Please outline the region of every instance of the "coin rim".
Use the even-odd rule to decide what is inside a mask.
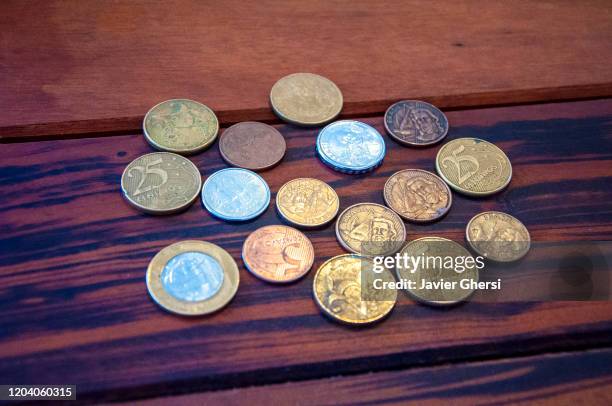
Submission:
[[[213,313],[225,307],[234,297],[238,289],[240,278],[237,264],[228,252],[219,246],[205,241],[191,240],[183,240],[162,248],[153,258],[148,265],[146,276],[147,291],[154,302],[168,312],[184,316],[199,316]],[[215,259],[221,267],[224,273],[223,283],[217,292],[211,297],[204,300],[189,302],[181,300],[173,296],[165,290],[161,282],[161,275],[167,262],[178,255],[187,252],[197,252],[205,254]]]
[[[275,205],[280,216],[284,220],[295,226],[304,228],[305,229],[312,229],[323,226],[329,223],[335,219],[338,214],[340,207],[340,201],[339,197],[337,193],[330,185],[323,181],[319,179],[315,178],[296,178],[286,182],[281,186],[276,194],[275,201]],[[308,224],[300,223],[289,218],[283,211],[282,207],[279,203],[279,197],[286,186],[293,182],[302,180],[305,180],[318,182],[323,184],[327,187],[334,193],[337,202],[337,206],[333,214],[329,219],[319,223],[313,224]]]
[[[467,224],[465,230],[465,237],[469,247],[477,254],[487,260],[498,263],[510,263],[518,261],[526,256],[529,251],[531,247],[531,237],[529,231],[522,221],[518,219],[510,214],[498,211],[485,211],[477,214],[472,217]],[[469,236],[469,230],[472,223],[478,217],[486,214],[499,214],[508,216],[517,221],[523,228],[527,234],[528,238],[528,242],[527,247],[524,253],[520,256],[509,260],[505,260],[491,257],[486,255],[479,250],[474,246],[472,241]]]
[[[442,110],[430,103],[420,100],[401,100],[394,103],[390,106],[386,110],[383,118],[384,126],[388,134],[396,141],[401,144],[406,146],[423,147],[431,146],[440,142],[448,135],[449,126],[449,122],[447,117]],[[429,106],[433,109],[439,111],[444,118],[446,122],[445,130],[442,136],[433,141],[425,143],[415,143],[407,141],[401,139],[388,127],[387,122],[387,116],[392,108],[397,105],[402,103],[421,103]]]
[[[226,163],[235,167],[255,171],[261,171],[272,168],[280,163],[286,154],[286,141],[281,132],[274,127],[265,123],[254,121],[243,121],[245,122],[240,122],[233,125],[224,130],[219,137],[219,151],[221,156]],[[235,132],[237,127],[246,124],[253,125],[253,124],[266,127],[276,133],[282,141],[283,148],[282,153],[279,158],[270,164],[262,166],[256,166],[248,167],[243,165],[239,165],[238,163],[233,161],[227,156],[222,147],[223,139],[229,135],[226,134],[231,134],[230,130],[234,129]]]
[[[510,160],[503,150],[490,142],[479,138],[469,137],[463,137],[452,140],[441,146],[436,155],[435,164],[436,170],[439,176],[455,191],[462,194],[474,197],[479,197],[490,196],[500,192],[508,186],[512,178],[513,171],[512,164]],[[439,162],[440,154],[443,148],[452,143],[461,140],[477,140],[491,145],[498,150],[505,157],[509,164],[509,173],[507,181],[501,186],[492,191],[478,192],[470,191],[452,183],[443,173],[440,167]]]
[[[211,146],[218,136],[219,128],[219,122],[218,118],[212,109],[202,103],[189,99],[170,99],[161,102],[149,109],[145,115],[142,123],[142,127],[145,138],[152,147],[160,151],[166,152],[170,152],[185,155],[195,154],[204,150]],[[156,108],[163,104],[177,101],[182,102],[188,101],[200,105],[211,113],[215,120],[216,128],[210,139],[203,144],[191,149],[180,149],[164,146],[153,140],[146,128],[146,123],[149,116]]]
[[[140,211],[148,214],[157,215],[173,214],[185,210],[193,204],[201,192],[202,184],[202,176],[198,168],[192,161],[185,157],[175,153],[163,151],[156,151],[139,156],[128,163],[124,169],[121,176],[121,188],[123,197],[128,203],[130,205]],[[150,155],[156,155],[159,154],[165,154],[175,156],[188,162],[193,168],[198,175],[199,180],[197,190],[194,196],[187,202],[176,208],[172,208],[167,210],[158,210],[147,208],[134,201],[132,201],[127,192],[124,183],[124,178],[126,175],[127,170],[134,161]]]

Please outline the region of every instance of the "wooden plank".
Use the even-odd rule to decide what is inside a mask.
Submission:
[[[4,1],[0,6],[0,110],[0,137],[80,135],[137,130],[146,111],[161,100],[179,97],[193,98],[212,106],[224,124],[244,120],[274,120],[267,101],[272,83],[290,72],[310,71],[326,75],[339,85],[345,96],[344,116],[381,114],[392,102],[402,98],[423,98],[445,108],[612,96],[612,17],[607,0],[540,2],[430,1],[401,1],[373,3],[368,1],[226,1],[222,4],[186,0],[180,3],[151,2],[41,1]]]
[[[251,231],[265,224],[280,223],[272,204],[261,218],[241,226],[216,221],[197,204],[181,215],[157,218],[136,213],[123,201],[119,188],[120,173],[129,161],[150,150],[140,134],[114,137],[11,144],[5,145],[1,164],[0,225],[0,276],[0,375],[10,382],[78,383],[80,396],[150,396],[187,387],[214,388],[272,382],[291,377],[308,378],[477,357],[609,344],[612,336],[612,302],[487,304],[472,302],[447,311],[416,305],[403,295],[390,318],[371,328],[356,330],[334,324],[321,316],[311,298],[312,272],[301,282],[285,287],[269,286],[248,275],[239,259],[242,242]],[[509,189],[491,198],[477,200],[455,195],[453,208],[443,221],[430,225],[408,225],[410,239],[425,235],[442,235],[462,242],[466,221],[480,210],[495,209],[510,212],[525,221],[534,240],[609,240],[612,233],[609,206],[612,195],[610,184],[612,100],[450,112],[450,137],[476,136],[491,140],[504,149],[513,163],[514,176]],[[186,319],[163,313],[147,296],[144,278],[147,263],[160,248],[181,239],[206,239],[227,248],[241,266],[241,286],[231,306],[208,318]],[[262,174],[274,192],[286,181],[305,174],[327,181],[339,192],[342,207],[361,201],[382,202],[381,189],[388,175],[409,166],[432,170],[437,148],[415,149],[402,148],[386,137],[388,150],[384,165],[368,176],[341,175],[324,167],[314,155],[316,130],[277,126],[287,139],[288,153],[281,165]],[[342,253],[332,226],[307,233],[314,243],[317,256],[314,269],[328,257]],[[192,158],[205,177],[224,166],[216,146]],[[382,117],[364,119],[383,132]]]

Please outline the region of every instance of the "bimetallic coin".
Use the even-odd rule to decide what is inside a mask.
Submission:
[[[236,293],[239,283],[239,272],[236,263],[226,251],[216,245],[202,241],[183,241],[171,245],[158,252],[149,264],[146,277],[147,287],[150,295],[157,304],[169,312],[189,316],[203,315],[217,311],[229,303]]]
[[[439,109],[432,105],[422,101],[407,100],[400,101],[390,106],[385,113],[384,120],[385,127],[390,136],[400,143],[405,145],[416,146],[427,146],[441,141],[446,135],[448,131],[448,121],[446,117]]]
[[[275,83],[270,92],[270,99],[273,110],[281,119],[290,123],[306,126],[315,126],[324,124],[332,120],[340,113],[343,103],[343,97],[341,91],[333,82],[326,78],[312,73],[296,73],[284,77]]]
[[[387,283],[394,281],[393,275],[387,269],[378,275],[372,271],[374,266],[372,258],[351,254],[346,254],[331,258],[319,267],[313,281],[313,292],[315,301],[324,314],[339,322],[354,325],[364,325],[380,320],[389,314],[395,305],[397,298],[397,291],[393,289],[374,289],[373,278],[378,278]]]
[[[472,281],[476,284],[479,280],[479,269],[476,261],[466,248],[453,241],[439,237],[424,237],[412,241],[406,244],[399,253],[400,257],[419,259],[417,267],[408,266],[396,267],[396,272],[399,279],[409,281],[410,285],[406,290],[408,294],[421,303],[432,305],[452,305],[465,300],[474,292],[474,288],[469,284],[463,287],[461,280]],[[417,261],[410,260],[409,264]]]
[[[273,283],[286,283],[294,281],[304,276],[310,269],[314,261],[314,249],[309,239],[301,232],[291,227],[280,225],[272,225],[259,228],[248,236],[243,245],[242,257],[246,267],[255,276],[265,281]]]
[[[212,110],[203,104],[187,99],[174,99],[165,101],[153,107],[145,116],[143,122],[143,130],[146,139],[155,149],[183,154],[190,154],[198,152],[206,148],[215,140],[219,127],[218,119]]]
[[[321,130],[317,138],[316,146],[318,155],[322,161],[333,169],[344,173],[355,174],[366,173],[381,165],[385,155],[385,145],[384,140],[377,130],[362,122],[350,120],[341,120],[328,125]]]
[[[121,178],[121,186],[123,194],[127,201],[137,209],[150,214],[169,214],[183,210],[193,203],[199,194],[202,182],[200,173],[197,167],[188,159],[176,154],[164,152],[157,152],[144,155],[137,158],[126,167]]]
[[[349,207],[340,214],[336,223],[336,235],[339,242],[346,250],[359,254],[372,256],[390,255],[398,251],[404,243],[406,238],[406,228],[400,217],[389,208],[375,203],[359,203]]]
[[[466,228],[466,238],[470,246],[477,254],[494,261],[501,262],[510,262],[518,260],[527,254],[529,250],[531,241],[529,233],[524,224],[514,217],[505,213],[493,211],[479,213],[471,219]]]
[[[220,152],[224,160],[231,165],[256,171],[269,168],[277,164],[284,156],[286,149],[286,144],[284,138],[280,132],[273,127],[264,123],[254,122],[242,122],[234,125],[225,130],[220,137],[219,146]]]
[[[221,219],[229,221],[244,221],[252,219],[263,213],[269,205],[270,199],[270,189],[262,177],[249,170],[237,168],[227,168],[214,173],[206,180],[202,189],[202,201],[205,208],[213,215]]]
[[[384,188],[384,199],[387,205],[403,218],[410,221],[417,222],[429,222],[437,220],[444,216],[450,209],[452,202],[452,196],[450,190],[444,181],[432,173],[423,170],[415,169],[406,169],[395,173],[386,181]]]
[[[512,176],[512,169],[510,161],[503,151],[493,144],[477,138],[459,138],[451,141],[441,147],[436,158],[436,168],[438,173],[451,188],[458,192],[473,196],[486,196],[499,192],[509,184]]]
[[[296,226],[305,228],[322,226],[333,220],[337,214],[339,209],[339,199],[335,191],[326,183],[317,179],[309,178],[298,178],[285,183],[279,190],[276,196],[276,206],[278,211],[282,218]]]

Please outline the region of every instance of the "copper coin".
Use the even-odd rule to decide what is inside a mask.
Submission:
[[[293,228],[282,225],[272,225],[259,228],[248,236],[243,245],[242,257],[246,267],[253,275],[265,281],[273,283],[285,283],[294,281],[304,276],[312,267],[314,260],[314,248],[309,239],[301,232]]]
[[[438,142],[444,138],[448,131],[448,121],[445,115],[436,107],[426,102],[413,100],[404,100],[391,105],[387,110],[384,117],[384,124],[387,131],[395,140],[402,144],[412,146],[427,146]]]
[[[252,170],[263,170],[271,167],[277,164],[284,156],[286,149],[286,143],[281,133],[272,126],[258,122],[241,122],[230,127],[223,132],[220,138],[219,147],[221,155],[226,162],[234,166]]]

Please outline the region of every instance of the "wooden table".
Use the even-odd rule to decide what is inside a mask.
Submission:
[[[246,224],[228,224],[212,218],[198,203],[182,214],[156,218],[136,212],[122,200],[119,184],[122,169],[135,157],[151,151],[140,130],[142,116],[155,102],[174,97],[196,98],[215,109],[223,127],[246,119],[273,123],[287,139],[288,153],[280,166],[262,173],[274,193],[288,180],[305,175],[325,180],[338,191],[342,208],[357,202],[382,202],[382,186],[389,175],[402,168],[433,169],[437,147],[418,149],[401,147],[385,135],[388,151],[383,166],[367,176],[350,176],[331,171],[316,158],[314,144],[318,129],[303,129],[279,123],[268,106],[269,89],[278,78],[296,71],[317,72],[335,81],[346,96],[342,117],[358,118],[383,132],[382,115],[390,103],[403,98],[424,99],[444,108],[450,123],[449,139],[472,135],[492,141],[507,152],[515,171],[509,188],[494,197],[473,200],[456,194],[449,216],[431,225],[408,225],[409,239],[437,234],[463,243],[465,223],[477,212],[494,209],[509,212],[525,222],[534,241],[610,240],[612,235],[612,13],[608,1],[510,2],[314,2],[182,2],[7,1],[0,3],[0,132],[2,153],[0,167],[0,384],[76,384],[80,401],[141,400],[146,402],[237,403],[438,403],[576,402],[609,404],[612,399],[612,302],[469,303],[445,311],[418,305],[402,294],[390,318],[370,328],[356,329],[340,326],[321,316],[312,298],[312,272],[296,284],[281,287],[264,284],[247,273],[239,256],[243,240],[255,228],[280,222],[273,202],[263,216]],[[165,313],[148,298],[144,278],[148,261],[162,247],[182,239],[205,239],[226,248],[240,265],[241,287],[229,307],[210,317],[187,319]],[[331,226],[307,233],[316,248],[315,270],[326,258],[343,253]],[[204,177],[225,166],[216,145],[192,158]]]

